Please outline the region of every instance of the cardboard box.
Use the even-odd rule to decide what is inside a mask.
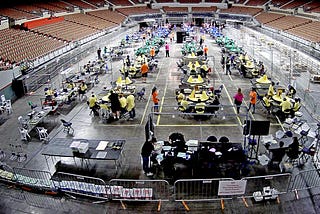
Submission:
[[[82,153],[83,154],[87,152],[89,148],[89,143],[82,143],[84,142],[80,143],[80,146],[79,144],[78,149],[79,153]]]
[[[73,141],[69,147],[73,150],[72,151],[76,152],[80,151],[78,149],[81,142],[79,141]]]

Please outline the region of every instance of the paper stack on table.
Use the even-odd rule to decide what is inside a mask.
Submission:
[[[98,152],[96,156],[96,158],[105,158],[107,154],[107,152]]]
[[[97,151],[101,151],[105,150],[105,149],[108,145],[109,142],[107,141],[100,141],[100,142],[96,148]]]

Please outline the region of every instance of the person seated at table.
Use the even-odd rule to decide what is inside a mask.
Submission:
[[[194,64],[196,68],[199,68],[200,66],[199,62],[197,61],[196,60]]]
[[[50,88],[46,88],[44,89],[45,93],[45,101],[47,102],[52,101],[54,95],[54,91]]]
[[[206,103],[200,101],[202,100],[198,99],[198,104],[197,102],[194,108],[196,115],[194,115],[194,119],[199,120],[204,119],[208,117],[207,115],[202,115],[205,113],[206,109]]]
[[[283,100],[280,104],[281,110],[278,111],[278,115],[280,120],[283,121],[289,116],[292,108],[292,104],[291,103],[287,98],[283,98]]]
[[[186,152],[187,148],[185,144],[186,143],[184,137],[184,135],[180,133],[172,133],[169,137],[169,143],[170,143],[172,147],[176,147],[175,150],[175,154],[177,154],[179,152]]]
[[[258,63],[259,69],[259,73],[260,75],[264,75],[265,74],[265,70],[264,65],[262,61],[259,61],[259,65]]]
[[[186,100],[186,99],[182,99],[179,105],[178,110],[184,113],[190,113],[192,112],[192,108],[190,104],[191,103]]]
[[[136,75],[137,71],[137,68],[133,65],[135,64],[131,64],[129,68],[129,73],[131,77],[134,77]]]
[[[195,64],[192,64],[190,68],[190,75],[195,76],[196,74],[196,68]]]
[[[87,86],[85,82],[81,82],[81,84],[80,84],[78,92],[79,92],[79,97],[81,101],[82,101],[85,96],[87,90]]]
[[[274,101],[278,103],[279,105],[283,100],[283,96],[282,95],[284,90],[282,88],[278,88],[276,94],[272,97]]]
[[[291,98],[295,98],[294,97],[296,93],[296,90],[292,85],[288,85],[288,90],[286,95]]]
[[[91,110],[89,115],[91,115],[91,112],[92,114],[93,112],[94,116],[99,116],[99,110],[100,106],[97,103],[97,98],[93,92],[92,93],[90,97],[89,96],[88,103],[89,107]]]
[[[215,95],[207,101],[206,110],[209,113],[215,114],[219,109],[220,102],[218,97],[219,96]]]
[[[69,81],[67,85],[67,89],[72,90],[76,87],[75,83],[73,81]]]
[[[264,94],[266,95],[262,98],[263,102],[262,105],[263,103],[263,105],[266,109],[268,114],[270,114],[271,106],[271,98],[273,97],[267,94]]]
[[[206,78],[207,72],[208,74],[208,70],[209,70],[207,65],[206,64],[202,64],[200,68],[200,73],[201,77]]]
[[[126,99],[121,93],[119,96],[120,108],[121,114],[124,114],[126,111],[127,100]]]
[[[127,63],[123,63],[123,65],[121,69],[120,68],[120,72],[124,77],[124,78],[128,77],[129,73],[128,69],[129,70],[128,68],[130,67],[125,64]]]
[[[282,141],[280,141],[279,144],[279,148],[272,149],[268,150],[271,152],[271,157],[270,164],[271,166],[276,163],[277,165],[281,163],[286,153],[286,148],[282,147],[284,146],[284,142]]]
[[[240,68],[239,66],[240,70],[240,74],[245,78],[247,73],[247,71],[244,63],[242,62],[240,62]]]
[[[269,88],[267,94],[272,97],[273,95],[274,97],[275,93],[274,87],[275,83],[274,84],[273,80],[269,86]]]
[[[293,142],[288,146],[287,153],[286,153],[289,159],[292,160],[296,159],[298,158],[300,153],[299,148],[299,142],[297,137],[293,137]]]
[[[185,89],[181,89],[178,95],[177,95],[176,99],[179,105],[181,102],[181,101],[185,99],[184,90]]]
[[[294,100],[293,106],[290,113],[292,119],[295,115],[295,112],[298,112],[300,110],[301,106],[301,99],[296,97]]]
[[[191,99],[195,99],[196,90],[194,88],[191,93],[188,97]]]
[[[200,99],[201,101],[205,101],[209,99],[209,97],[204,89],[201,94]]]

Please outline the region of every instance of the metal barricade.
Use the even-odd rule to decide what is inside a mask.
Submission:
[[[68,193],[72,195],[76,195],[102,200],[104,201],[109,199],[110,195],[110,190],[109,188],[102,179],[98,178],[91,177],[79,175],[60,172],[58,172],[52,179],[58,182],[59,187],[60,191],[68,194]]]
[[[288,190],[289,183],[291,178],[291,174],[287,173],[283,173],[285,174],[279,174],[263,176],[246,177],[241,179],[241,180],[245,180],[247,181],[245,195],[246,197],[250,197],[253,196],[253,193],[258,191],[262,191],[264,186],[265,187],[270,186],[270,188],[273,188],[279,191],[279,193],[286,193]]]
[[[315,169],[311,170],[301,171],[293,177],[291,184],[288,189],[288,191],[295,191],[300,190],[309,189],[317,187],[320,187],[320,181],[319,177],[320,169]]]
[[[55,191],[57,188],[56,183],[51,180],[51,175],[48,171],[33,170],[21,168],[13,168],[14,173],[14,177],[13,180],[17,183],[21,185],[26,186],[32,188],[36,188],[42,190],[51,190]]]
[[[169,183],[165,180],[142,180],[120,179],[113,179],[109,182],[112,200],[129,201],[169,201],[171,196],[170,187]]]
[[[174,200],[177,201],[208,201],[219,200],[222,198],[218,196],[219,182],[222,181],[231,181],[234,179],[230,178],[216,178],[214,179],[182,179],[175,181],[174,186]],[[228,196],[225,197],[228,198]]]

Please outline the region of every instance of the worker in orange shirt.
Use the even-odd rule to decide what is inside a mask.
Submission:
[[[141,67],[140,69],[142,76],[142,82],[145,83],[146,83],[147,74],[149,69],[148,65],[144,60],[144,62]]]
[[[253,108],[252,113],[253,115],[255,112],[255,107],[257,100],[257,94],[255,88],[252,88],[249,94],[250,100],[249,109],[247,110],[250,110],[252,105]]]
[[[152,98],[154,105],[154,112],[159,112],[159,104],[158,91],[156,87],[153,87],[152,91],[151,95],[152,93]]]
[[[155,56],[155,51],[154,47],[151,47],[150,52],[150,56],[153,61]]]
[[[207,59],[208,54],[208,50],[209,50],[207,46],[208,45],[205,45],[203,50],[204,52],[205,59]]]

